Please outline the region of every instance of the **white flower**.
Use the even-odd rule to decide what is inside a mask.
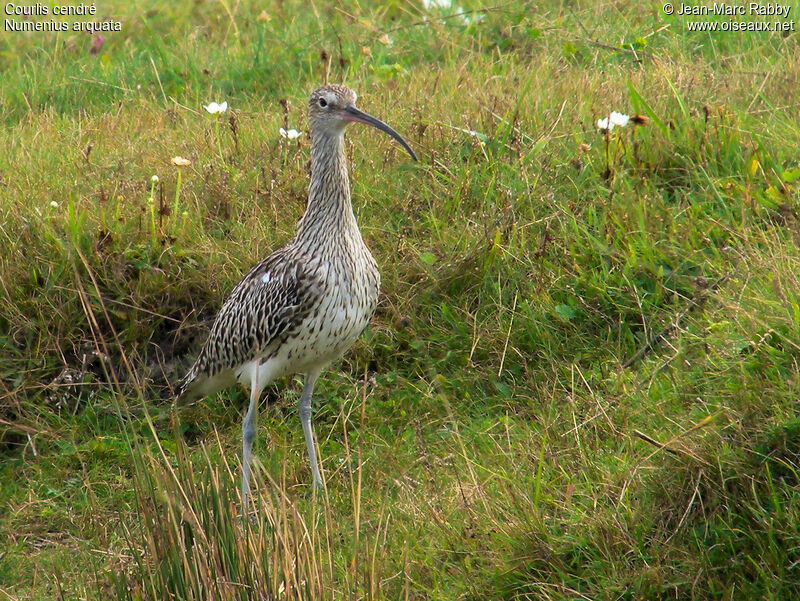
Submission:
[[[51,207],[54,208],[58,208],[59,204],[55,201],[51,201],[50,204]]]
[[[597,124],[598,129],[602,130],[606,130],[610,131],[614,127],[613,123],[609,123],[609,119],[608,118],[604,118],[602,119],[598,119]]]
[[[451,8],[452,2],[451,0],[422,0],[423,7],[427,10],[430,10],[431,8],[442,9],[447,9]]]
[[[182,167],[183,166],[187,166],[191,165],[191,161],[185,158],[178,156],[176,156],[171,158],[171,163],[176,166]]]
[[[630,117],[627,115],[617,112],[611,112],[608,118],[598,119],[597,126],[600,130],[611,131],[615,126],[624,127],[628,124]]]
[[[294,129],[289,129],[288,131],[282,127],[281,127],[279,131],[280,135],[285,138],[291,139],[295,139],[301,136],[303,132],[300,132]]]
[[[154,184],[158,182],[159,180],[158,176],[154,174],[154,175],[151,176],[150,181]]]
[[[482,20],[486,16],[482,13],[472,14],[467,14],[461,13],[460,17],[464,24],[469,25],[472,23],[476,23]]]
[[[485,144],[490,139],[486,135],[480,132],[473,130],[464,129],[456,127],[452,128],[465,133],[477,139],[481,145]]]
[[[615,125],[622,127],[626,126],[628,124],[630,117],[627,115],[616,112],[612,112],[610,115],[611,122]]]
[[[220,103],[212,102],[204,107],[206,111],[211,114],[223,113],[227,111],[228,106],[227,101]]]

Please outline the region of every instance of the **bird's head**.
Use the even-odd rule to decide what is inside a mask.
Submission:
[[[332,136],[342,135],[348,123],[355,122],[370,125],[388,134],[400,143],[413,159],[417,161],[417,156],[406,141],[392,128],[382,121],[360,110],[355,107],[357,96],[354,91],[342,85],[330,84],[316,89],[311,95],[309,102],[309,118],[311,131],[323,133]]]

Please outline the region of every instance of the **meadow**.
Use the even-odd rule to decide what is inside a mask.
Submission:
[[[795,31],[690,32],[686,16],[664,15],[661,2],[512,1],[489,6],[464,1],[310,2],[107,0],[92,17],[74,15],[64,22],[115,21],[121,31],[5,31],[0,37],[0,402],[0,600],[101,599],[151,600],[284,599],[554,600],[783,599],[800,598],[800,418],[797,399],[800,352],[800,52]],[[379,310],[361,340],[316,384],[314,422],[326,488],[314,494],[296,405],[303,379],[286,377],[266,390],[257,429],[253,522],[238,518],[241,424],[248,392],[233,388],[186,409],[173,406],[174,387],[195,356],[223,299],[250,266],[292,237],[307,200],[309,150],[306,104],[309,93],[324,81],[344,83],[358,91],[360,108],[386,121],[406,137],[421,159],[415,164],[392,139],[355,124],[347,132],[354,211],[383,277]],[[597,125],[614,110],[633,118],[609,131]],[[227,112],[212,115],[203,107],[227,101]]]

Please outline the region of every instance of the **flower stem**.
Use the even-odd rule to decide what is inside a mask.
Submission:
[[[177,219],[179,208],[179,196],[182,180],[182,170],[180,167],[178,170],[174,201],[173,203],[172,214]]]
[[[216,137],[217,148],[220,160],[224,163],[224,158],[222,150],[219,132],[219,126],[220,120],[218,117],[215,123],[215,139]]]
[[[154,246],[157,242],[156,226],[155,213],[155,203],[154,194],[155,182],[151,181],[151,187],[149,199],[150,206],[151,226],[151,242]]]

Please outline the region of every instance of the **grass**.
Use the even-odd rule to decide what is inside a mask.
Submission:
[[[800,238],[796,34],[688,32],[685,17],[666,17],[658,4],[553,2],[423,8],[415,3],[308,5],[289,0],[267,8],[248,1],[170,5],[154,0],[143,4],[107,3],[98,8],[124,25],[91,54],[88,34],[12,33],[0,37],[0,194],[0,541],[0,598],[237,599],[789,599],[799,595],[800,537],[798,370],[800,354]],[[326,77],[357,89],[360,106],[403,133],[422,159],[413,165],[395,143],[354,126],[347,135],[354,203],[362,231],[382,270],[381,306],[366,334],[317,385],[314,422],[328,491],[314,496],[296,409],[300,381],[290,377],[268,389],[258,425],[255,523],[238,519],[240,425],[247,394],[234,388],[183,411],[172,408],[172,387],[196,353],[223,298],[251,264],[291,237],[306,200],[308,149],[305,98]],[[645,116],[647,123],[600,133],[595,122],[613,110]],[[208,115],[202,105],[227,100],[225,116]],[[278,136],[280,126],[306,132],[295,142]],[[170,164],[175,155],[192,161],[186,168]]]

